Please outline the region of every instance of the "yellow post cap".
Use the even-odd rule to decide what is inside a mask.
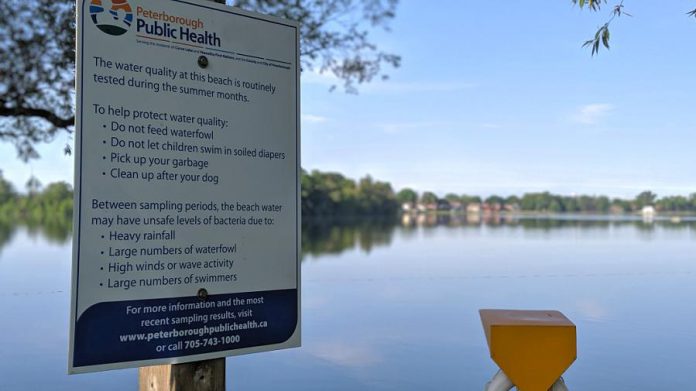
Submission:
[[[519,391],[548,391],[553,384],[577,358],[576,337],[576,326],[559,311],[483,309],[479,311],[492,359],[516,386]]]

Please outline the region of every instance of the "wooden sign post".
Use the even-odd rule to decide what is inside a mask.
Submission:
[[[139,368],[139,391],[225,391],[225,358],[179,364],[150,366]]]

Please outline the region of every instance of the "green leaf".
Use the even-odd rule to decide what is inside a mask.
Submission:
[[[602,42],[605,48],[609,49],[609,44],[610,34],[609,30],[607,26],[606,25],[603,29],[602,38]]]

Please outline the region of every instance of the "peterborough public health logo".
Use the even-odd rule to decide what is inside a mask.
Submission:
[[[132,10],[127,0],[91,0],[89,9],[91,17],[96,26],[102,31],[108,34],[116,36],[126,33],[133,20],[133,15]]]

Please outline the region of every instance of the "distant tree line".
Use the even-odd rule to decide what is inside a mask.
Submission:
[[[2,177],[0,172],[0,221],[24,222],[31,225],[69,224],[73,211],[73,193],[72,186],[64,182],[52,183],[42,189],[41,183],[35,177],[31,177],[26,185],[27,190],[25,194],[18,193],[11,183]]]
[[[391,184],[387,182],[377,181],[368,176],[361,179],[357,182],[338,173],[322,172],[314,170],[309,173],[303,170],[301,181],[302,216],[341,216],[380,215],[394,215],[401,208]]]
[[[401,206],[396,199],[394,191],[389,183],[375,180],[368,176],[356,181],[337,173],[311,172],[302,171],[301,185],[302,211],[303,216],[356,216],[395,215]],[[26,192],[21,194],[16,190],[10,182],[3,178],[0,171],[0,220],[33,223],[45,223],[54,220],[71,221],[73,206],[73,191],[70,185],[63,182],[53,183],[45,187],[33,176],[26,184]]]
[[[586,195],[568,196],[553,194],[549,192],[527,193],[521,196],[514,195],[505,197],[494,195],[484,198],[473,195],[448,193],[443,198],[430,191],[418,192],[409,188],[395,192],[391,184],[366,176],[356,181],[341,174],[315,170],[308,172],[303,170],[301,178],[301,201],[302,215],[306,217],[347,216],[395,216],[405,204],[416,210],[456,210],[467,211],[471,205],[476,210],[539,212],[546,213],[627,213],[638,212],[647,206],[653,206],[658,212],[696,212],[696,193],[687,196],[668,196],[660,198],[652,191],[644,191],[632,199],[610,198],[606,196],[590,196]],[[44,186],[33,176],[26,184],[26,192],[20,194],[0,173],[0,221],[11,222],[24,222],[30,224],[70,224],[73,208],[73,191],[71,186],[63,181]]]
[[[469,195],[446,194],[443,198],[439,198],[435,193],[428,191],[419,194],[415,190],[407,188],[399,191],[396,196],[398,203],[430,207],[426,209],[463,209],[467,209],[471,204],[493,210],[527,211],[532,212],[561,213],[625,213],[638,212],[647,206],[653,206],[656,211],[669,212],[696,212],[696,192],[688,197],[682,196],[668,196],[660,198],[654,193],[650,191],[642,192],[632,199],[611,198],[601,195],[590,196],[586,195],[568,196],[553,194],[549,192],[527,193],[520,197],[514,195],[506,197],[492,195],[484,199],[479,196]]]

